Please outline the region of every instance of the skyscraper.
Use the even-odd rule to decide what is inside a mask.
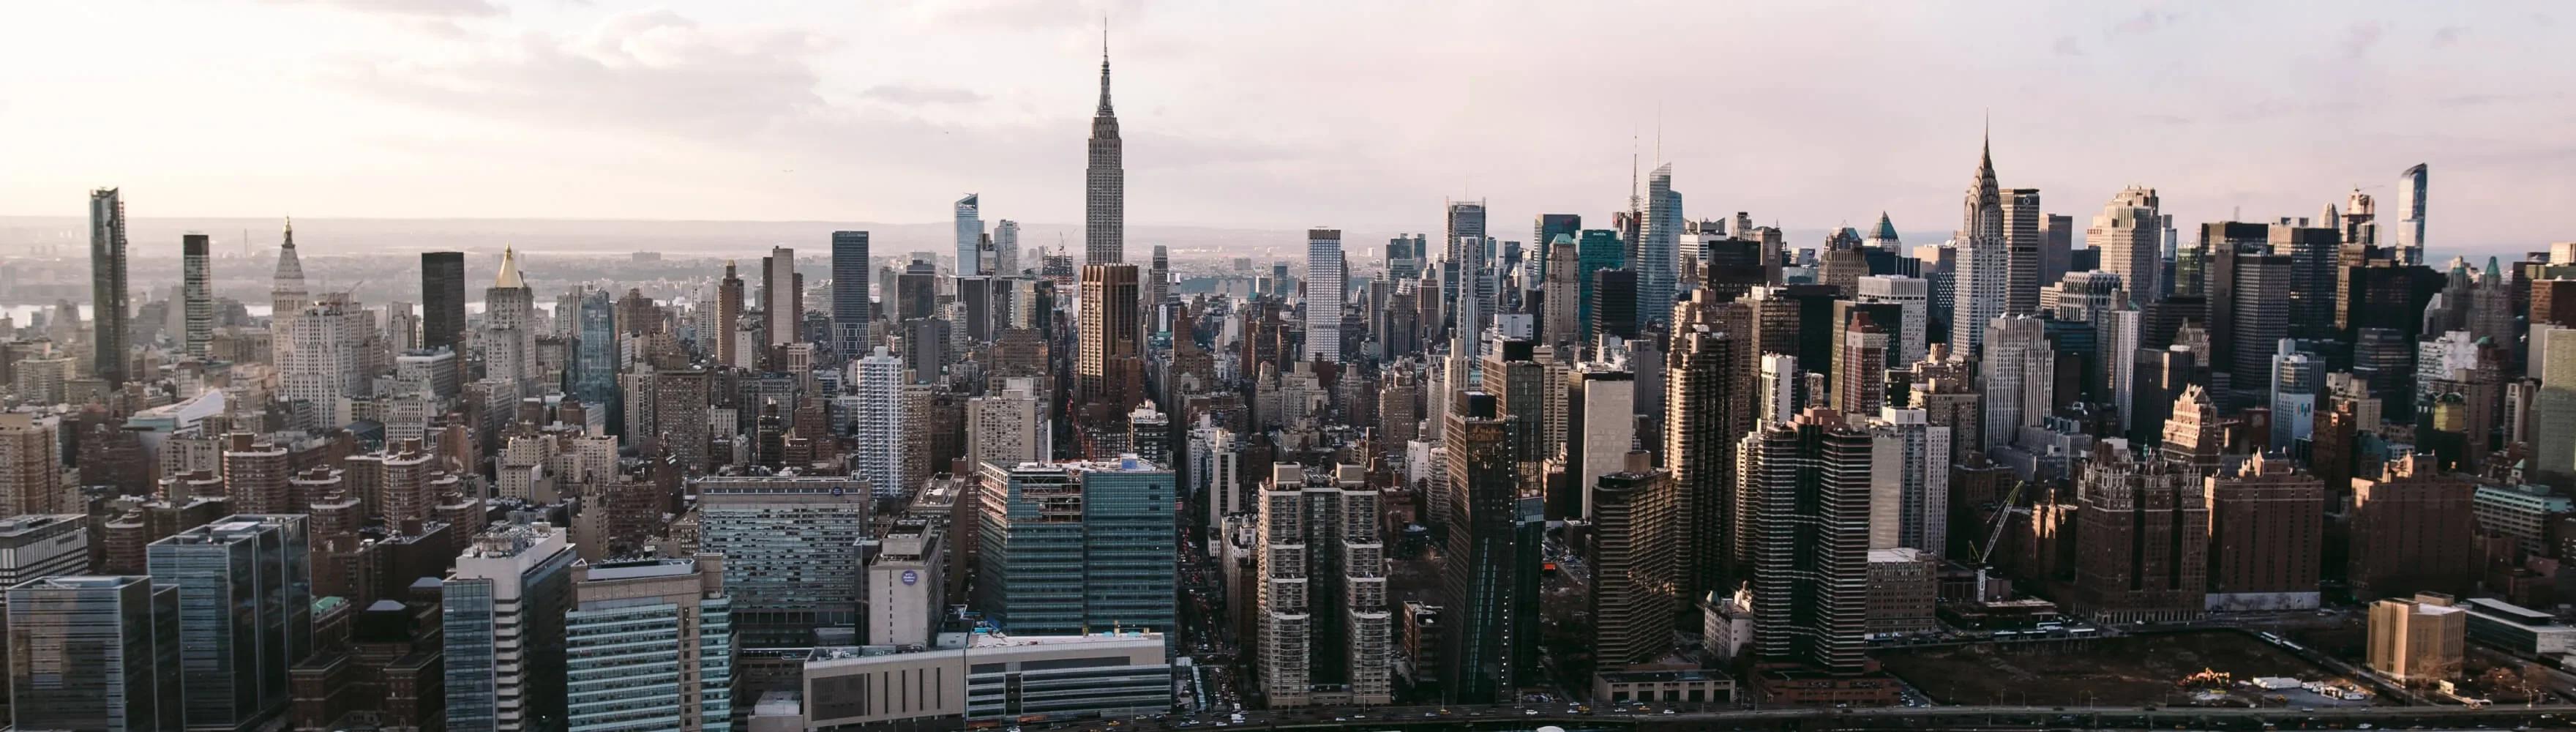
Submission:
[[[1872,505],[1880,512],[1872,518],[1873,549],[1897,547],[1913,548],[1937,557],[1946,551],[1952,432],[1949,426],[1931,423],[1927,410],[1885,407],[1867,427],[1873,436],[1874,465],[1871,477],[1876,497],[1894,496],[1893,506],[1875,497]]]
[[[1432,499],[1445,508],[1435,512],[1447,535],[1442,567],[1445,611],[1457,620],[1443,634],[1440,676],[1444,701],[1455,703],[1500,703],[1510,698],[1518,687],[1519,655],[1535,644],[1537,536],[1524,536],[1518,466],[1521,458],[1513,453],[1517,430],[1536,428],[1502,412],[1494,396],[1478,391],[1457,392],[1458,403],[1450,406],[1443,431],[1448,462],[1442,487],[1448,495]]]
[[[762,295],[766,322],[767,340],[763,347],[784,345],[800,341],[798,330],[802,320],[802,293],[801,280],[796,270],[794,249],[784,247],[773,247],[771,254],[764,259]]]
[[[1672,188],[1672,167],[1667,163],[1656,168],[1648,178],[1646,221],[1631,266],[1638,272],[1636,321],[1641,323],[1669,318],[1675,295],[1680,262],[1676,246],[1684,220],[1682,195]]]
[[[571,567],[578,559],[566,533],[545,524],[499,528],[477,535],[442,582],[440,592],[447,728],[456,732],[536,732],[562,728],[564,716],[565,613],[571,609]]]
[[[1567,246],[1571,246],[1573,239],[1581,231],[1581,216],[1577,214],[1538,214],[1535,219],[1531,245],[1538,249],[1532,257],[1533,266],[1532,281],[1546,281],[1555,264],[1551,260],[1558,245],[1558,237],[1565,237]]]
[[[292,333],[294,321],[311,302],[293,239],[291,219],[284,226],[282,242],[273,276],[271,325],[272,341],[271,364],[286,364],[286,355],[293,349],[293,338],[277,336]],[[463,321],[460,314],[457,324],[460,338],[462,334]]]
[[[984,230],[980,215],[979,194],[969,193],[956,202],[954,208],[954,226],[956,265],[953,271],[955,276],[973,276],[985,273],[981,265],[982,256],[981,252]],[[835,241],[835,254],[837,259],[839,238],[836,234]],[[836,278],[838,275],[838,268],[836,259]]]
[[[1620,456],[1626,469],[1601,476],[1589,489],[1594,501],[1594,552],[1591,560],[1596,573],[1588,608],[1597,625],[1595,661],[1604,669],[1649,662],[1669,651],[1682,582],[1680,557],[1671,549],[1681,530],[1671,472],[1649,467],[1647,452],[1635,451]]]
[[[278,366],[282,388],[281,398],[291,401],[300,400],[322,428],[339,427],[350,422],[349,398],[366,397],[372,376],[361,366],[370,314],[343,293],[331,293],[300,308],[276,343],[290,344]],[[491,358],[493,375],[508,375],[518,362],[511,351],[501,351],[502,355]],[[515,353],[525,353],[533,369],[533,346]]]
[[[1993,168],[1989,143],[1982,148],[1980,163],[1963,201],[1962,223],[1953,240],[1959,250],[1951,327],[1953,346],[1963,341],[1967,353],[1978,354],[1985,347],[1988,323],[2007,310],[2011,277],[2011,260],[2005,225],[2002,198]]]
[[[1866,670],[1865,644],[1871,504],[1872,437],[1830,409],[1808,409],[1791,422],[1771,426],[1747,437],[1746,483],[1755,493],[1753,586],[1756,654],[1766,661],[1798,664],[1831,674],[1857,674]]]
[[[2084,539],[2076,557],[2073,610],[2100,623],[2195,620],[2205,615],[2209,513],[2202,476],[2191,468],[2160,459],[2138,460],[2124,438],[2098,441],[2078,480],[2077,534]]]
[[[180,586],[157,583],[149,576],[63,576],[37,579],[6,589],[7,626],[9,630],[9,691],[16,728],[30,730],[117,730],[135,732],[182,732],[184,715]]]
[[[2039,189],[2018,188],[2006,191],[2002,201],[2003,228],[2007,254],[2007,299],[2004,311],[2009,314],[2038,314],[2038,289],[2049,281],[2042,279],[2045,268],[2041,227],[2045,215],[2041,210]]]
[[[0,511],[8,516],[61,514],[71,511],[77,504],[74,492],[66,490],[63,479],[61,416],[20,411],[0,412]]]
[[[867,231],[834,231],[831,238],[833,281],[832,289],[833,349],[843,358],[854,358],[867,351],[871,340],[870,327],[873,316],[869,294],[871,273],[869,235]],[[972,215],[964,210],[969,204],[960,203],[960,231],[962,237],[966,217]],[[728,280],[732,271],[728,265]]]
[[[1597,282],[1595,273],[1603,270],[1618,269],[1626,266],[1626,253],[1616,231],[1604,229],[1583,230],[1577,240],[1577,270],[1570,274],[1578,286],[1576,294],[1578,304],[1577,323],[1581,330],[1579,341],[1585,344],[1593,343],[1596,335],[1594,312]]]
[[[717,359],[719,367],[735,367],[748,368],[752,359],[742,350],[748,345],[740,335],[745,282],[738,276],[736,261],[728,259],[725,264],[723,277],[719,280],[717,299],[713,306],[715,323],[701,326],[715,329]]]
[[[1309,229],[1304,327],[1305,341],[1303,359],[1337,364],[1341,359],[1343,302],[1347,290],[1339,229]]]
[[[1075,369],[1075,398],[1085,413],[1076,416],[1077,426],[1087,431],[1111,429],[1124,432],[1123,418],[1143,397],[1137,267],[1123,264],[1095,264],[1082,267]],[[1092,457],[1112,457],[1106,454],[1096,454]]]
[[[575,564],[572,569],[573,609],[564,616],[566,729],[570,732],[605,732],[642,729],[696,731],[731,729],[734,645],[732,609],[723,574],[726,557],[702,553],[694,558],[662,558]]]
[[[2037,427],[2051,412],[2051,392],[2055,379],[2055,354],[2045,337],[2044,320],[2026,317],[1997,318],[1985,329],[1987,348],[1981,360],[1985,409],[1983,450],[2015,444],[2022,427]]]
[[[994,268],[993,274],[1003,277],[1017,277],[1023,273],[1019,255],[1019,225],[1015,220],[1003,219],[996,223],[992,232]]]
[[[857,460],[852,473],[868,481],[872,493],[889,498],[905,496],[911,488],[904,480],[906,418],[901,397],[904,369],[902,360],[884,346],[877,346],[874,352],[858,361],[854,391],[860,402],[856,422]]]
[[[1084,265],[1110,265],[1123,263],[1124,188],[1123,149],[1117,120],[1111,102],[1110,67],[1104,30],[1103,60],[1101,65],[1100,94],[1088,145],[1088,163],[1086,171],[1086,245]]]
[[[211,338],[214,316],[214,305],[209,285],[209,238],[202,234],[188,234],[183,236],[183,274],[182,297],[185,314],[184,349],[187,356],[203,358]]]
[[[577,320],[575,364],[571,371],[569,392],[586,406],[612,413],[617,412],[623,395],[618,387],[620,368],[619,330],[616,317],[617,309],[607,290],[593,290],[584,294],[576,305]],[[617,420],[611,418],[605,424],[616,424]]]
[[[2120,276],[2122,286],[2133,300],[2144,306],[2162,300],[2165,287],[2162,277],[2162,216],[2159,212],[2160,201],[2154,189],[2134,186],[2124,189],[2106,204],[2102,212],[2093,217],[2087,236],[2088,246],[2101,250],[2101,269]]]
[[[1893,303],[1899,306],[1901,317],[1895,333],[1896,349],[1889,364],[1909,364],[1921,360],[1926,355],[1929,312],[1929,283],[1925,279],[1896,275],[1871,275],[1859,278],[1855,301],[1863,303]]]
[[[435,251],[421,253],[421,282],[423,307],[422,330],[422,348],[432,350],[443,349],[460,350],[465,326],[465,265],[463,252]]]
[[[151,543],[146,550],[154,583],[178,587],[184,705],[191,729],[252,730],[286,712],[290,700],[289,669],[314,652],[310,558],[305,515],[240,515],[228,517]]]
[[[92,284],[94,371],[111,389],[122,385],[129,378],[126,354],[129,346],[131,310],[128,291],[127,223],[119,189],[103,188],[92,191],[89,200]]]
[[[537,339],[534,295],[517,266],[514,249],[505,249],[494,286],[487,289],[485,299],[484,340],[488,377],[506,379],[520,385],[523,392],[538,379],[541,371],[536,345]]]
[[[1257,622],[1256,662],[1261,696],[1269,709],[1311,706],[1382,705],[1392,701],[1391,656],[1392,636],[1388,602],[1386,555],[1378,532],[1379,493],[1366,487],[1361,467],[1341,464],[1331,473],[1310,474],[1296,464],[1279,463],[1261,490],[1256,538]]]
[[[2426,230],[2426,214],[2429,180],[2428,165],[2420,163],[2403,170],[2398,186],[2396,208],[2394,212],[2394,248],[2400,262],[2411,265],[2423,265]]]
[[[1457,263],[1462,274],[1489,263],[1485,204],[1482,200],[1472,201],[1453,200],[1446,203],[1446,228],[1445,233],[1446,261]]]

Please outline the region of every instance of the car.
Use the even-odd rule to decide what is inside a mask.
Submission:
[[[1676,713],[1672,708],[1666,708],[1661,710],[1660,714],[1665,715],[1672,715]]]
[[[1536,716],[1539,714],[1538,710],[1532,709],[1524,709],[1524,716]]]

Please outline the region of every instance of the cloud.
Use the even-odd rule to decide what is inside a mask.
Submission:
[[[2052,49],[2054,55],[2070,57],[2080,57],[2086,54],[2072,35],[2062,35],[2057,38]]]
[[[2464,26],[2443,26],[2436,30],[2432,37],[2432,45],[2438,48],[2450,46],[2460,40],[2467,30]]]
[[[915,16],[926,26],[945,28],[967,27],[1025,31],[1083,28],[1096,29],[1105,21],[1114,24],[1141,16],[1146,0],[940,0],[914,4]]]
[[[942,104],[957,105],[978,103],[987,100],[987,96],[972,89],[903,83],[892,83],[875,86],[861,92],[860,97],[897,105],[912,106]]]
[[[2367,21],[2354,24],[2347,29],[2342,45],[2346,56],[2356,58],[2366,55],[2381,39],[2385,33],[2385,27],[2376,21]]]
[[[2181,17],[2181,13],[2149,9],[2112,25],[2105,35],[2119,36],[2124,35],[2140,35],[2153,32],[2163,27],[2171,25]]]
[[[332,8],[356,12],[404,16],[438,18],[491,17],[501,15],[504,9],[488,0],[261,0],[272,5],[297,5]]]

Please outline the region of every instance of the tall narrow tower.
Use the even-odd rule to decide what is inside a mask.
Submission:
[[[127,223],[119,189],[103,188],[92,191],[90,202],[91,226],[91,259],[93,282],[94,372],[112,388],[122,384],[128,376],[126,355],[129,337],[130,306],[127,284]]]
[[[213,318],[213,307],[209,279],[209,260],[210,238],[202,234],[185,234],[182,241],[183,263],[182,304],[185,312],[184,351],[192,357],[204,357],[210,340]]]
[[[1964,197],[1962,223],[1954,238],[1959,257],[1952,321],[1953,341],[1964,341],[1972,353],[1982,348],[1986,325],[2005,311],[2010,277],[2010,258],[2005,233],[2002,197],[1991,160],[1991,142],[1982,145],[1980,164]]]
[[[273,278],[271,333],[280,335],[291,334],[293,321],[310,302],[292,234],[292,222],[289,218],[284,225],[283,240]],[[272,363],[281,364],[285,363],[285,353],[292,350],[292,337],[274,337],[272,341]]]
[[[1104,27],[1103,61],[1101,66],[1100,95],[1089,142],[1086,178],[1086,252],[1083,264],[1117,264],[1123,262],[1123,147],[1111,100],[1106,31]]]

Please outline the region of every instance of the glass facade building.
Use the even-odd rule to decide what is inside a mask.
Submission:
[[[564,615],[571,606],[571,568],[577,558],[565,532],[542,525],[508,527],[484,533],[457,560],[454,571],[441,585],[441,616],[447,729],[457,732],[528,732],[561,730],[564,723]]]
[[[1129,456],[1114,460],[1005,466],[986,464],[980,528],[978,606],[1013,634],[1071,635],[1119,629],[1163,630],[1176,624],[1177,532],[1173,473],[1150,462]]]
[[[1625,243],[1621,241],[1617,231],[1605,229],[1589,229],[1581,231],[1576,243],[1578,272],[1574,274],[1579,286],[1578,321],[1581,325],[1583,342],[1591,343],[1595,337],[1594,327],[1595,278],[1592,273],[1603,270],[1620,269],[1626,266]]]
[[[606,424],[619,424],[619,333],[615,318],[615,304],[606,290],[592,290],[581,296],[577,308],[578,325],[574,367],[568,370],[568,391],[588,408],[600,410],[607,415]]]
[[[576,608],[565,616],[567,644],[565,678],[569,729],[575,732],[643,730],[731,730],[734,641],[730,601],[724,591],[722,557],[703,555],[693,559],[655,559],[575,565]]]
[[[182,729],[180,587],[157,584],[147,576],[65,576],[35,579],[7,589],[10,689],[17,729],[116,730],[175,732]]]
[[[185,715],[190,729],[253,729],[285,712],[290,700],[288,670],[313,652],[311,571],[306,519],[303,515],[238,514],[155,542],[147,546],[147,563],[154,583],[178,587]]]

